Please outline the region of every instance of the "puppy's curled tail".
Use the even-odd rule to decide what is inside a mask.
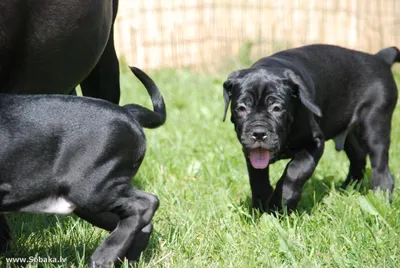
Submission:
[[[384,61],[387,65],[391,66],[396,62],[400,62],[400,52],[398,48],[396,47],[390,47],[388,48],[382,49],[382,50],[375,54],[377,56]]]
[[[144,72],[138,68],[134,67],[130,67],[131,70],[135,75],[142,83],[145,87],[150,96],[152,103],[154,112],[142,106],[135,104],[128,104],[123,107],[139,122],[142,127],[147,128],[156,128],[164,124],[166,120],[166,107],[162,96],[157,86],[151,78]]]

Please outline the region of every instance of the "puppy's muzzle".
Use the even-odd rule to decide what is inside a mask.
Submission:
[[[242,140],[243,141],[244,150],[249,159],[252,166],[257,169],[263,169],[268,166],[270,157],[272,152],[276,150],[279,146],[279,142],[278,135],[270,131],[264,126],[256,125],[245,133]]]
[[[264,128],[260,127],[255,127],[251,133],[251,139],[253,139],[255,141],[264,141],[267,137],[267,130]]]
[[[279,142],[278,136],[275,132],[270,131],[264,127],[256,126],[251,130],[247,132],[247,135],[249,135],[251,141],[254,143],[252,147],[260,145],[263,147],[266,147],[272,150],[276,148],[274,147],[280,147],[278,146]]]

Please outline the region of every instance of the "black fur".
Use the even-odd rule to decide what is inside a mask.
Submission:
[[[44,205],[43,201],[50,198],[54,200],[62,198],[70,203],[77,215],[90,222],[112,232],[91,256],[91,266],[109,267],[112,263],[125,256],[137,258],[146,246],[152,229],[151,220],[159,204],[157,197],[132,188],[131,179],[136,173],[145,155],[146,141],[142,126],[158,127],[165,122],[166,112],[163,98],[154,82],[143,72],[135,67],[131,69],[143,83],[151,96],[155,112],[138,105],[128,105],[121,107],[107,101],[85,97],[53,95],[18,95],[0,94],[1,115],[0,120],[0,140],[3,145],[0,149],[0,212],[49,212],[48,204]]]
[[[246,159],[252,192],[253,206],[265,211],[285,206],[291,209],[295,208],[300,199],[303,185],[312,174],[324,150],[324,141],[334,139],[338,150],[344,149],[350,159],[350,169],[344,187],[354,180],[362,180],[368,154],[370,158],[372,167],[372,186],[374,190],[380,189],[389,192],[393,192],[394,182],[388,166],[388,154],[390,142],[391,119],[397,100],[397,88],[390,69],[392,64],[400,61],[400,54],[398,49],[394,47],[385,49],[374,55],[330,45],[311,45],[283,51],[257,61],[252,67],[233,72],[224,84],[223,94],[225,103],[224,119],[231,101],[231,118]],[[291,158],[274,190],[270,184],[268,170],[269,164],[284,158]]]
[[[0,3],[0,93],[35,94],[72,94],[76,86],[80,84],[84,95],[103,99],[118,104],[120,96],[119,71],[119,64],[114,45],[114,32],[113,25],[118,11],[118,0],[89,0],[85,1],[77,0],[59,0],[47,1],[25,0],[7,0]],[[5,217],[0,215],[0,232],[0,240],[9,242],[9,234]],[[4,245],[0,250],[9,248],[9,245]]]
[[[118,0],[58,0],[46,1],[24,0],[15,0],[11,1],[2,1],[0,5],[0,93],[39,94],[68,94],[80,83],[85,96],[102,98],[118,104],[120,94],[119,81],[119,65],[114,46],[113,34],[113,25],[117,14]]]

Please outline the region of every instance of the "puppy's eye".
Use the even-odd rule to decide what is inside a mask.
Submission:
[[[247,112],[247,110],[246,106],[242,105],[239,105],[236,109],[239,113],[243,113]]]
[[[282,111],[282,107],[280,106],[276,106],[278,105],[274,106],[273,105],[272,111],[275,112],[281,112]]]

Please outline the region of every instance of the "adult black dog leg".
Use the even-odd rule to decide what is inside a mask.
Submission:
[[[113,103],[118,104],[120,97],[119,66],[119,62],[116,53],[114,43],[114,24],[117,13],[118,7],[118,0],[113,0],[113,23],[107,44],[98,62],[94,68],[86,79],[80,83],[83,95],[93,97],[104,99]]]
[[[269,177],[269,167],[262,169],[256,169],[251,165],[250,161],[246,157],[248,171],[250,180],[250,184],[252,193],[252,204],[253,208],[261,210],[263,212],[267,212],[267,203],[273,192],[273,188],[270,184]]]
[[[90,261],[91,267],[110,267],[119,259],[124,257],[128,249],[136,238],[138,233],[151,223],[152,218],[159,205],[159,201],[155,196],[145,192],[137,190],[131,188],[125,196],[120,198],[114,205],[114,207],[111,212],[117,214],[120,219],[117,226],[105,240],[100,245],[93,254]]]
[[[288,211],[293,210],[297,205],[301,197],[302,188],[306,181],[310,178],[316,167],[324,151],[324,140],[321,138],[315,138],[315,148],[311,150],[302,150],[296,154],[292,160],[288,163],[282,176],[278,182],[274,192],[269,202],[269,207],[274,210],[280,210],[284,207],[287,207]]]
[[[110,232],[116,228],[118,223],[120,219],[118,215],[111,212],[95,213],[85,210],[81,208],[77,208],[74,212],[76,215],[88,222],[98,227],[106,230]],[[129,261],[135,261],[139,259],[140,255],[146,248],[149,242],[149,239],[153,229],[152,225],[151,223],[146,226],[138,233],[133,242],[128,249],[125,256]]]
[[[7,223],[6,219],[4,215],[0,215],[0,253],[4,252],[10,249],[11,237],[10,229]]]
[[[349,133],[347,137],[344,145],[344,149],[349,159],[350,163],[349,172],[345,181],[341,186],[341,188],[345,188],[353,182],[359,183],[363,178],[366,165],[366,160],[367,154],[365,146],[362,143],[357,135],[356,129]]]

